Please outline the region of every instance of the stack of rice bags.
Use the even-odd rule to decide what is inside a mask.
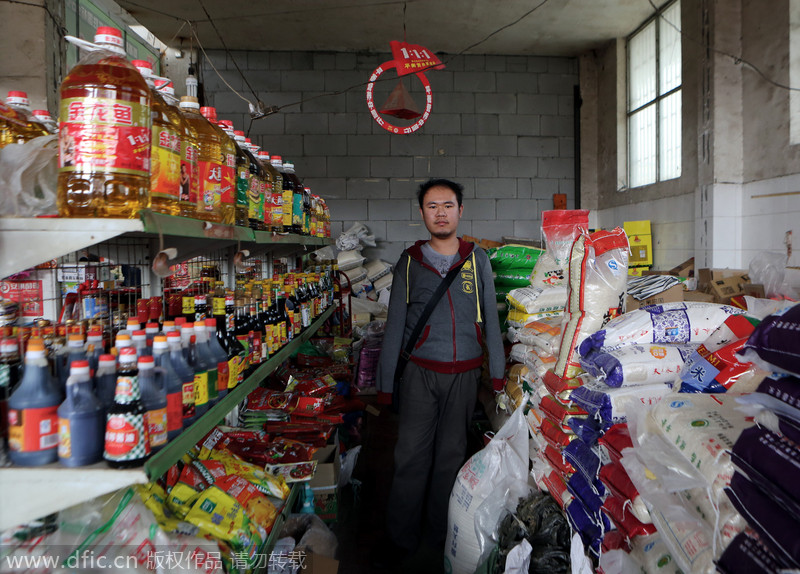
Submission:
[[[505,322],[509,313],[509,307],[505,304],[507,294],[516,288],[528,286],[530,275],[539,258],[542,253],[541,249],[524,245],[508,244],[500,247],[487,249],[487,253],[494,276],[494,283],[501,325]]]
[[[800,491],[797,486],[800,473],[800,306],[796,305],[767,318],[757,327],[744,346],[741,360],[752,360],[761,368],[773,374],[761,382],[755,393],[739,398],[746,412],[754,416],[758,425],[745,429],[732,446],[730,454],[735,471],[724,493],[730,502],[743,516],[750,529],[737,535],[719,559],[718,569],[726,574],[774,572],[781,570],[800,568]]]
[[[627,274],[628,248],[627,238],[623,230],[618,228],[611,231],[601,231],[591,234],[581,231],[570,251],[568,297],[563,324],[564,331],[553,369],[546,372],[542,380],[544,389],[538,407],[544,417],[538,430],[544,441],[534,465],[534,476],[539,486],[548,490],[563,507],[574,531],[581,534],[584,543],[595,556],[599,555],[603,533],[611,529],[611,523],[601,511],[605,489],[598,479],[602,458],[597,442],[601,430],[586,410],[575,405],[570,399],[571,392],[583,384],[577,350],[581,342],[620,312],[621,303],[624,299]]]

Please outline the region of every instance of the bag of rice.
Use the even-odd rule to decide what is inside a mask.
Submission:
[[[741,376],[754,369],[750,362],[743,362],[737,359],[736,353],[744,347],[748,339],[741,339],[711,352],[702,344],[689,359],[676,386],[676,391],[684,393],[724,393],[729,391],[735,386],[735,392],[749,392],[754,391],[757,384],[750,380],[750,388],[741,388],[737,383]]]
[[[585,357],[592,349],[615,348],[625,345],[650,343],[657,344],[700,344],[716,330],[729,316],[744,314],[743,310],[731,306],[697,302],[677,302],[642,307],[611,320],[601,329],[587,337],[580,345],[580,353]]]
[[[577,349],[583,340],[600,329],[620,313],[625,296],[629,250],[628,239],[623,229],[616,228],[611,231],[598,231],[591,235],[583,234],[575,241],[570,255],[569,294],[566,312],[567,321],[554,373],[562,378],[572,378],[581,372]]]
[[[543,288],[561,286],[566,283],[568,272],[569,256],[572,244],[582,231],[588,230],[588,210],[551,210],[542,212],[542,233],[545,239],[546,247],[546,252],[540,256],[530,276],[530,285]]]
[[[669,386],[663,383],[655,383],[628,387],[612,388],[598,381],[592,381],[572,391],[569,399],[578,407],[586,411],[590,416],[598,418],[607,423],[614,424],[623,423],[628,420],[628,413],[643,405],[648,406],[655,405],[672,392]]]
[[[693,345],[633,344],[614,349],[593,350],[579,360],[585,371],[612,387],[643,385],[659,383],[672,383],[682,371],[683,366],[687,359],[697,348]]]
[[[800,374],[800,316],[800,303],[767,317],[758,325],[748,340],[741,354],[744,359],[753,362],[765,370],[791,374]]]
[[[563,314],[564,310],[533,314],[529,314],[519,310],[511,308],[508,312],[506,319],[506,323],[510,326],[520,328],[525,326],[526,324],[544,319],[550,317],[560,318]]]
[[[508,244],[500,247],[488,249],[486,252],[493,270],[522,269],[528,270],[528,276],[536,263],[543,250],[538,248],[515,244]]]
[[[772,574],[788,568],[787,564],[779,560],[769,548],[754,535],[746,531],[736,536],[717,562],[717,570],[723,574]]]
[[[514,289],[508,293],[506,299],[510,306],[528,314],[532,314],[563,311],[566,305],[567,297],[567,290],[566,286],[556,287],[546,289],[528,286]]]
[[[504,289],[508,287],[518,288],[530,285],[529,273],[523,269],[508,269],[493,272],[494,282],[497,289]]]

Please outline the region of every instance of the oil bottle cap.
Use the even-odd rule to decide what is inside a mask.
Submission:
[[[204,106],[200,108],[200,112],[206,119],[216,121],[217,119],[217,113],[215,108],[210,106]]]
[[[159,328],[158,323],[152,322],[147,322],[145,326],[145,330],[151,332],[155,332],[153,331],[154,329],[156,333],[158,329]]]
[[[89,362],[85,360],[79,360],[77,361],[73,361],[70,366],[70,375],[84,375],[88,376],[90,372]],[[66,382],[69,383],[69,380]]]
[[[137,330],[132,332],[132,339],[137,340],[141,340],[145,338],[146,338],[146,331],[144,330]]]
[[[125,53],[123,43],[122,34],[120,30],[113,27],[108,27],[102,26],[97,28],[94,38],[94,43],[96,44],[103,45],[115,52],[124,55]]]
[[[173,82],[171,80],[161,79],[156,79],[154,83],[157,91],[170,95],[174,95],[175,91]]]
[[[185,317],[176,317],[174,323],[176,327],[178,327],[187,321]]]
[[[187,332],[190,330],[194,329],[194,323],[188,322],[187,322],[182,325],[181,326],[181,330],[187,330]]]
[[[17,340],[13,338],[3,339],[0,343],[0,352],[9,353],[18,351],[19,346]]]
[[[23,91],[12,90],[8,92],[8,96],[5,102],[10,105],[15,105],[25,107],[29,107],[29,101],[27,93]]]
[[[114,355],[110,354],[102,354],[98,359],[98,364],[106,366],[111,365],[116,365],[116,359]]]
[[[44,121],[52,121],[52,119],[47,110],[33,110],[32,115],[37,119]]]
[[[131,62],[139,71],[145,78],[149,78],[153,72],[153,68],[152,64],[148,61],[144,60],[132,60]]]
[[[154,361],[154,357],[150,356],[143,356],[139,357],[137,362],[140,369],[151,369],[155,367]]]
[[[200,108],[197,98],[190,96],[182,96],[179,104],[180,108],[185,109],[190,109],[199,110]]]
[[[167,338],[168,340],[173,339],[179,339],[181,334],[176,331],[174,331],[167,334]]]

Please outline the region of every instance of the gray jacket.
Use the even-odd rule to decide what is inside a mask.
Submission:
[[[413,350],[410,360],[422,367],[441,373],[458,373],[482,367],[484,342],[489,355],[489,371],[495,387],[504,379],[505,359],[496,304],[496,298],[491,267],[486,253],[474,244],[461,240],[454,267],[464,262],[463,267],[434,309]],[[391,393],[398,358],[428,301],[443,279],[439,273],[424,261],[421,246],[425,241],[420,240],[402,254],[395,267],[384,339],[377,374],[377,389],[379,393]]]

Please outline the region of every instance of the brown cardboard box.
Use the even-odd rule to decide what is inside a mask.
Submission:
[[[336,522],[338,517],[338,485],[339,465],[335,463],[321,463],[317,465],[315,474],[309,483],[314,495],[314,508],[315,512],[324,522],[329,523]]]
[[[710,292],[712,282],[732,277],[740,276],[748,274],[746,270],[730,269],[715,269],[703,268],[698,270],[696,274],[697,278],[697,290],[705,292]]]
[[[684,301],[701,302],[705,302],[710,303],[714,302],[714,296],[708,293],[706,293],[699,291],[694,290],[690,291],[686,291],[684,294]]]
[[[304,566],[299,570],[305,574],[337,574],[339,567],[339,561],[325,556],[312,553],[310,553],[305,557]]]
[[[726,304],[730,302],[731,297],[744,294],[742,285],[751,283],[748,274],[739,275],[712,280],[710,284],[710,292],[714,298],[714,302]]]
[[[677,284],[660,293],[641,301],[637,300],[628,294],[626,297],[626,313],[644,306],[653,305],[657,305],[674,302],[680,302],[684,301],[684,296],[685,290],[683,284]]]
[[[751,296],[757,298],[765,298],[765,290],[763,285],[750,283],[746,283],[741,286],[743,295]]]
[[[687,278],[694,275],[694,256],[675,267],[666,273],[672,275],[679,277],[683,277]]]

